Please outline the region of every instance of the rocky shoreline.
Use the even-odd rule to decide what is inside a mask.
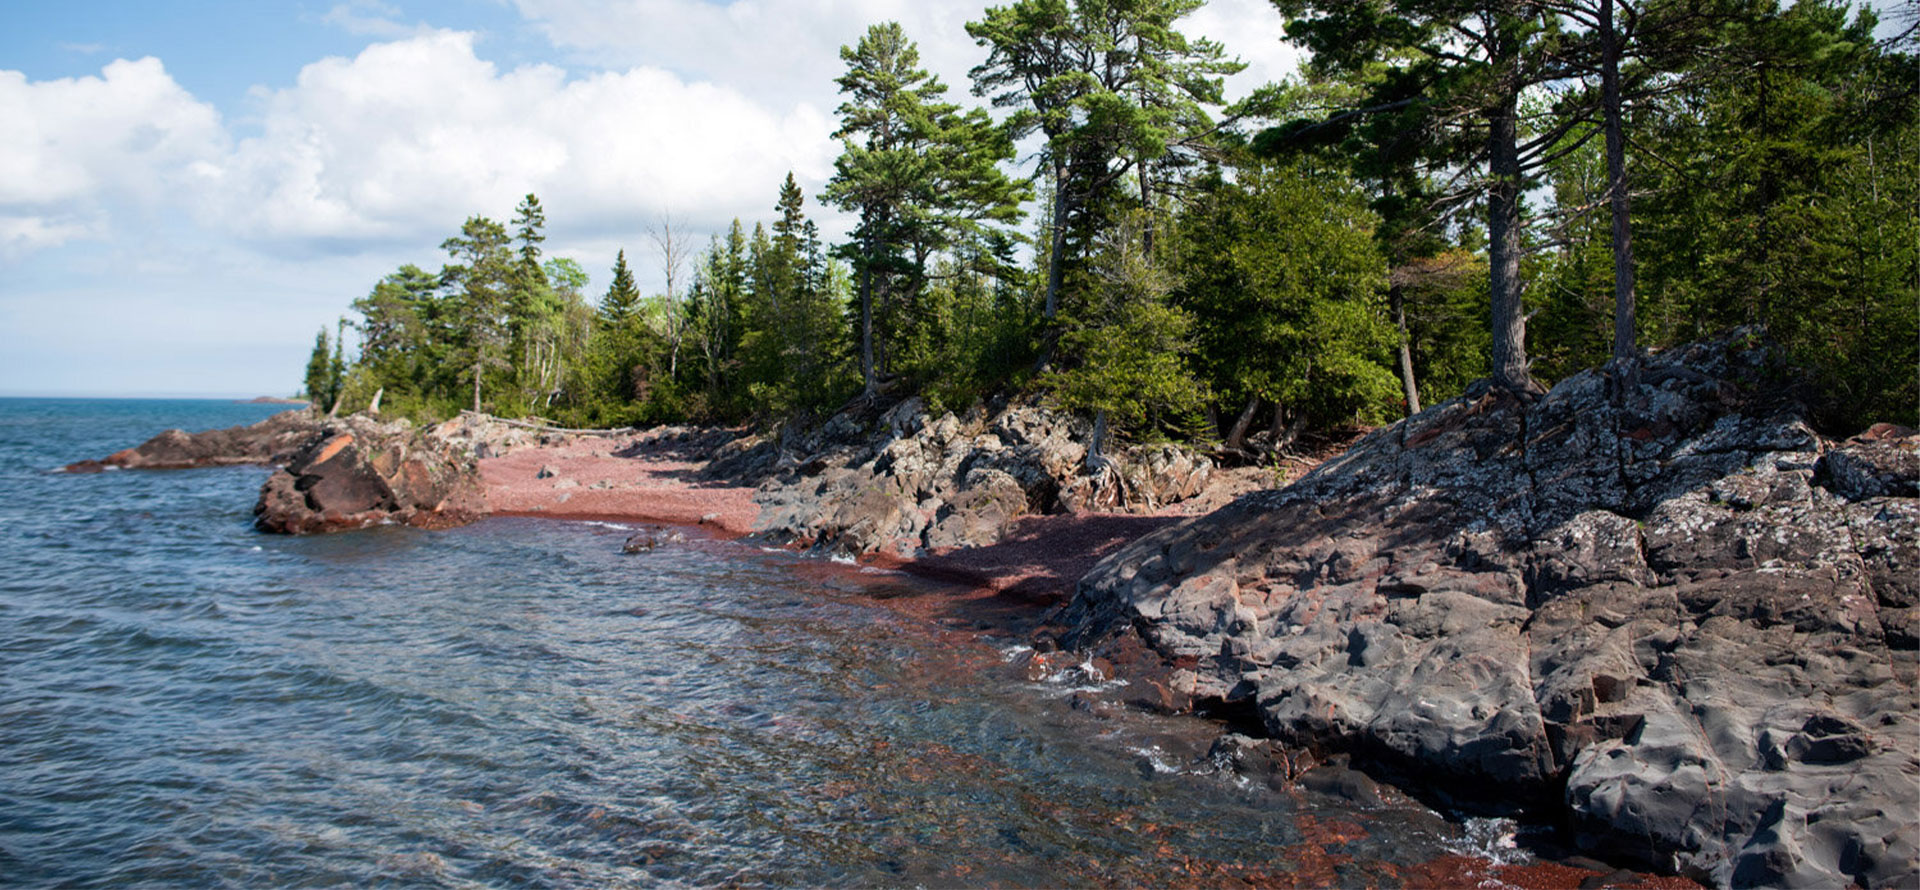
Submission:
[[[1817,436],[1778,381],[1788,378],[1766,350],[1718,342],[1662,354],[1637,367],[1637,382],[1595,371],[1569,378],[1535,401],[1483,388],[1376,433],[1298,482],[1141,538],[1085,575],[1064,617],[1063,645],[1097,652],[1134,640],[1166,659],[1172,696],[1253,714],[1266,738],[1240,743],[1235,754],[1288,764],[1337,752],[1473,798],[1499,797],[1570,825],[1585,849],[1720,886],[1913,886],[1920,873],[1920,720],[1915,681],[1920,603],[1920,437],[1891,427],[1842,443]]]
[[[69,469],[275,464],[256,511],[261,529],[305,534],[396,522],[437,529],[496,514],[675,522],[975,584],[1050,620],[1029,659],[1093,664],[1133,676],[1140,705],[1228,716],[1243,734],[1223,736],[1217,761],[1273,783],[1351,772],[1314,765],[1349,762],[1472,807],[1516,808],[1567,827],[1585,851],[1720,886],[1907,886],[1920,879],[1920,711],[1915,681],[1920,602],[1920,437],[1891,427],[1840,443],[1814,433],[1770,351],[1729,340],[1663,352],[1631,368],[1575,375],[1537,399],[1480,388],[1368,437],[1290,486],[1231,497],[1263,480],[1168,446],[1087,457],[1088,425],[1027,402],[934,416],[916,400],[851,409],[815,429],[756,436],[741,430],[671,428],[621,435],[581,435],[469,414],[429,428],[291,411],[251,427],[197,434],[170,431],[139,447]]]

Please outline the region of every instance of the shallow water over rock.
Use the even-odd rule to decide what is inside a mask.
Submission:
[[[442,533],[395,527],[306,539],[257,534],[247,512],[265,471],[248,468],[67,476],[47,469],[139,440],[162,426],[211,427],[257,419],[271,409],[206,403],[71,403],[0,399],[0,547],[11,556],[0,582],[0,875],[17,884],[554,886],[1225,884],[1243,879],[1355,886],[1433,883],[1433,861],[1484,868],[1450,854],[1506,848],[1498,825],[1454,826],[1410,804],[1361,807],[1305,791],[1276,792],[1217,769],[1205,757],[1218,726],[1110,708],[1070,706],[1115,692],[1059,673],[1032,680],[1010,659],[1017,641],[978,635],[970,619],[891,606],[938,592],[902,579],[694,535],[638,554],[620,552],[632,526],[501,518]]]

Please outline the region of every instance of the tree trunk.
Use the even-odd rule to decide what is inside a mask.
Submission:
[[[473,406],[472,410],[476,413],[480,413],[481,409],[481,373],[482,365],[480,361],[476,360],[473,369]]]
[[[1034,368],[1035,372],[1044,372],[1050,366],[1058,336],[1055,320],[1058,310],[1063,272],[1063,257],[1065,242],[1067,203],[1065,192],[1065,173],[1062,165],[1056,160],[1054,166],[1054,193],[1044,309],[1044,327],[1040,352]]]
[[[1096,469],[1105,463],[1104,450],[1104,444],[1108,434],[1108,412],[1103,409],[1096,411],[1093,428],[1089,441],[1086,459],[1086,466],[1090,469]]]
[[[1305,412],[1299,412],[1289,419],[1289,413],[1284,406],[1276,403],[1269,432],[1271,451],[1277,454],[1295,442],[1305,425]]]
[[[1525,318],[1522,305],[1519,266],[1522,249],[1521,205],[1521,162],[1518,141],[1518,92],[1512,85],[1517,64],[1510,51],[1494,60],[1509,82],[1504,87],[1506,92],[1491,116],[1488,141],[1489,171],[1492,180],[1487,198],[1491,303],[1491,372],[1495,384],[1513,391],[1529,390],[1531,381],[1525,347]]]
[[[1614,0],[1600,0],[1600,20],[1602,47],[1602,86],[1604,110],[1605,147],[1611,213],[1615,295],[1613,358],[1624,361],[1636,356],[1635,288],[1630,229],[1629,191],[1626,180],[1622,103],[1619,62],[1622,51],[1613,13]]]
[[[1044,317],[1050,324],[1057,314],[1063,272],[1062,257],[1064,252],[1067,204],[1065,189],[1065,176],[1063,167],[1057,160],[1054,165],[1054,204],[1051,223],[1052,227],[1044,310]]]
[[[1398,361],[1408,416],[1418,414],[1422,409],[1412,362],[1410,336],[1405,314],[1403,286],[1393,285],[1389,289],[1391,306],[1399,336]]]
[[[371,415],[377,415],[380,409],[380,405],[384,394],[384,387],[379,387],[366,412]]]
[[[1239,450],[1243,448],[1246,435],[1260,404],[1259,396],[1252,396],[1237,418],[1226,439],[1224,447],[1229,450]]]
[[[864,385],[863,395],[872,396],[877,388],[874,359],[872,308],[872,274],[873,248],[872,237],[870,233],[863,240],[864,257],[862,263],[860,288],[861,360]]]

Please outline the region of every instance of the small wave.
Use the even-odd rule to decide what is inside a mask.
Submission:
[[[1163,749],[1156,745],[1145,747],[1134,747],[1129,750],[1149,765],[1155,773],[1166,774],[1177,774],[1183,772],[1181,768],[1169,762]]]
[[[637,526],[611,522],[592,520],[586,520],[581,523],[590,526],[598,527],[621,531],[638,531]]]
[[[1461,855],[1482,858],[1496,865],[1528,864],[1534,860],[1517,842],[1518,824],[1510,818],[1470,817],[1463,822],[1460,836],[1446,845],[1450,850]]]
[[[851,555],[836,553],[828,557],[831,562],[844,565],[857,565],[857,559]]]

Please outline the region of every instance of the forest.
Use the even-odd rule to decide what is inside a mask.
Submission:
[[[1878,420],[1920,425],[1920,87],[1914,20],[1879,24],[1869,10],[1827,0],[1380,0],[1274,0],[1290,39],[1309,53],[1300,75],[1227,104],[1221,80],[1242,67],[1224,46],[1179,29],[1204,0],[1016,0],[966,25],[982,52],[966,100],[921,68],[915,42],[895,23],[876,24],[844,48],[834,176],[811,197],[792,178],[768,185],[770,217],[698,237],[666,219],[642,222],[599,288],[577,262],[545,252],[545,209],[530,193],[504,223],[476,214],[443,242],[440,269],[403,265],[351,304],[355,317],[318,333],[304,388],[319,406],[439,418],[466,408],[575,426],[807,422],[860,400],[912,396],[955,410],[992,395],[1036,394],[1125,438],[1280,448],[1307,430],[1386,422],[1458,393],[1478,377],[1524,392],[1586,368],[1731,330],[1769,338],[1801,366],[1821,424],[1847,434]],[[824,243],[808,200],[856,220],[843,243]],[[634,267],[661,270],[664,292],[641,293]]]

